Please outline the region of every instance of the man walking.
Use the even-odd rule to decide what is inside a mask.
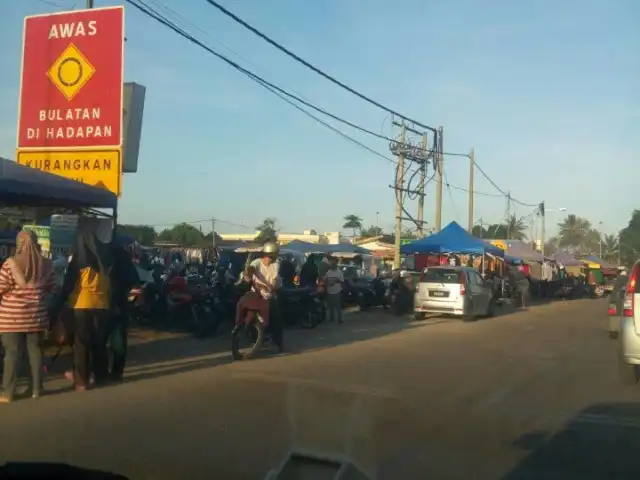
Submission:
[[[342,286],[344,282],[344,278],[342,273],[338,268],[337,263],[337,259],[331,257],[330,261],[330,265],[324,277],[324,282],[326,290],[327,304],[329,317],[329,321],[337,320],[339,324],[343,322],[342,315]]]

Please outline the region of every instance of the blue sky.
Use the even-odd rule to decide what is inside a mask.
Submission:
[[[640,146],[640,48],[640,2],[632,0],[541,0],[534,2],[454,0],[322,0],[224,0],[223,4],[306,59],[371,97],[431,126],[444,126],[445,151],[466,152],[474,146],[479,165],[514,198],[532,204],[545,200],[548,208],[561,207],[602,225],[608,233],[623,227],[635,207]],[[126,12],[126,80],[144,84],[148,90],[138,174],[126,174],[119,218],[128,223],[168,224],[214,217],[253,227],[265,217],[274,215],[284,231],[340,229],[343,215],[354,212],[373,225],[378,211],[381,227],[391,228],[395,203],[388,185],[392,182],[393,165],[348,142],[302,114],[207,53],[128,6]],[[218,12],[202,0],[148,0],[152,6],[165,5],[180,13],[195,36],[271,81],[369,129],[393,135],[387,115],[304,68]],[[84,0],[5,0],[0,6],[0,155],[14,158],[22,21],[23,16],[81,6]],[[445,189],[443,219],[467,224],[467,193]],[[497,222],[505,213],[505,198],[476,196],[476,218]],[[451,185],[467,187],[468,165],[466,158],[448,157],[444,169]],[[373,149],[389,154],[385,142],[339,127]],[[431,184],[426,201],[425,218],[433,223],[435,195]],[[477,173],[476,190],[496,195],[497,191]],[[548,230],[565,214],[549,213]],[[221,224],[218,231],[247,231],[241,227]],[[525,215],[532,209],[516,206],[515,213]],[[95,0],[96,7],[120,3]]]

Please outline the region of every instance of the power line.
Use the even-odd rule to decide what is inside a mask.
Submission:
[[[396,164],[394,160],[362,143],[319,118],[295,103],[290,99],[294,99],[307,106],[345,124],[362,131],[386,140],[398,143],[394,140],[363,128],[322,109],[310,103],[305,101],[246,69],[222,54],[216,51],[191,35],[185,30],[175,24],[156,11],[142,0],[125,0],[130,4],[144,14],[150,17],[169,28],[179,35],[197,45],[218,58],[222,60],[233,68],[239,71],[264,88],[277,96],[298,110],[345,139],[357,145],[371,153],[391,163]]]
[[[342,118],[307,101],[289,92],[247,69],[205,44],[152,8],[142,0],[125,0],[141,12],[167,27],[179,35],[205,50],[280,98],[301,112],[345,139],[390,163],[397,164],[396,161],[371,148],[314,115],[294,102],[294,100],[318,112],[353,128],[378,138],[398,144],[397,140],[374,132]],[[505,192],[495,184],[479,166],[479,170],[502,195],[506,196]],[[497,197],[501,195],[475,191],[475,195],[491,197]],[[467,189],[444,182],[448,188],[452,188],[468,193]],[[468,154],[449,152],[444,152],[443,155],[468,157]],[[165,6],[166,10],[172,12],[186,23],[186,19],[174,11]],[[530,206],[526,203],[514,200],[521,205]],[[155,0],[154,4],[163,5]],[[416,145],[417,150],[424,150]],[[431,153],[434,150],[426,150]]]
[[[475,161],[475,166],[478,170],[492,186],[506,197],[510,198],[510,202],[511,201],[522,206],[532,207],[536,207],[538,204],[529,204],[525,203],[513,198],[510,194],[506,192],[495,183],[484,171]]]
[[[436,129],[425,125],[382,104],[376,101],[338,80],[302,58],[254,27],[213,0],[205,0],[211,5],[247,29],[284,53],[326,79],[346,90],[369,103],[389,113],[402,118],[420,127],[436,133]]]

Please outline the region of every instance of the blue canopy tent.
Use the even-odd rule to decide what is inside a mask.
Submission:
[[[291,250],[300,252],[305,254],[310,253],[327,253],[329,245],[323,244],[317,244],[306,242],[299,240],[294,240],[282,246],[282,250]]]
[[[502,258],[504,254],[503,250],[484,241],[472,235],[454,221],[450,223],[439,232],[419,240],[401,246],[400,250],[402,254],[427,254],[450,253],[473,254],[480,255],[486,253]]]
[[[20,165],[10,160],[0,157],[0,204],[7,206],[44,207],[77,209],[82,208],[100,208],[117,209],[117,197],[108,190],[88,185],[58,176]]]

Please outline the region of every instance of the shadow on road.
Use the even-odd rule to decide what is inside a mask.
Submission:
[[[628,480],[640,478],[640,464],[636,458],[640,449],[640,404],[622,403],[600,404],[584,409],[571,419],[562,430],[553,434],[542,431],[529,432],[512,442],[514,447],[532,452],[511,471],[504,476],[502,480],[557,479],[568,479],[600,480],[605,479]]]
[[[125,374],[125,383],[134,382],[224,365],[232,362],[229,334],[225,332],[213,338],[197,339],[190,336],[177,336],[148,341],[129,346],[127,366]],[[346,313],[342,325],[326,322],[311,330],[293,328],[285,330],[285,346],[287,356],[364,341],[400,332],[404,330],[441,322],[412,322],[404,317],[396,317],[381,310],[367,313]],[[47,378],[52,379],[60,379],[64,372],[72,367],[72,358],[70,353],[66,353],[56,360]],[[267,344],[256,358],[266,358],[280,356]],[[66,391],[70,387],[57,390]]]

